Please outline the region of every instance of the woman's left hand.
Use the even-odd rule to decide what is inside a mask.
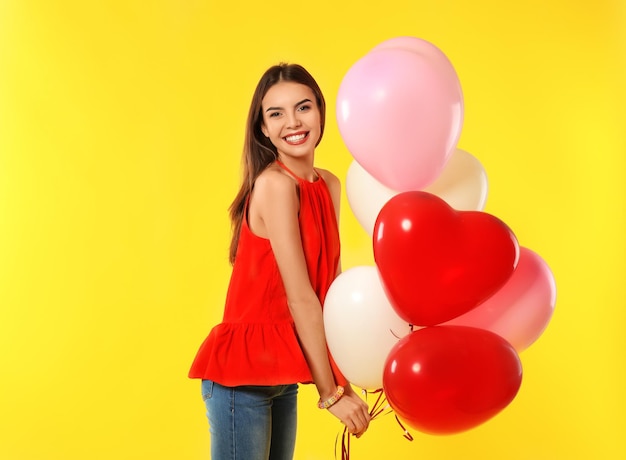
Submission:
[[[357,403],[364,416],[366,420],[370,420],[369,408],[367,403],[354,391],[350,384],[347,384],[344,389],[344,393],[343,398],[349,398],[353,401]],[[367,426],[364,430],[358,433],[352,433],[358,438],[367,430]]]

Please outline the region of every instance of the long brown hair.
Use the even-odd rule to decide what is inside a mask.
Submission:
[[[282,81],[294,82],[305,85],[311,89],[315,95],[321,123],[320,136],[316,144],[320,142],[324,131],[325,119],[325,101],[322,93],[317,83],[307,70],[297,64],[281,63],[269,68],[260,79],[253,95],[247,119],[242,161],[243,165],[243,178],[241,186],[229,209],[233,232],[231,242],[229,259],[231,264],[234,263],[238,246],[241,226],[247,201],[257,176],[279,157],[275,147],[262,132],[262,101],[268,90],[274,85]]]

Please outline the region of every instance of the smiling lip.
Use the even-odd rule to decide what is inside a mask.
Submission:
[[[308,139],[308,135],[309,133],[305,131],[301,131],[301,132],[294,133],[284,137],[283,138],[284,141],[291,145],[298,145],[304,143]]]

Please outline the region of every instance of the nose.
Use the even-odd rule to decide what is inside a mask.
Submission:
[[[301,121],[299,117],[297,112],[293,112],[289,114],[288,119],[288,128],[292,128],[291,129],[300,127],[301,125]]]

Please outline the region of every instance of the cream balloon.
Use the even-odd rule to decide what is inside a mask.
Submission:
[[[410,325],[399,317],[386,298],[376,267],[370,266],[358,266],[347,270],[339,275],[331,285],[324,302],[324,324],[328,347],[339,369],[352,384],[364,389],[382,389],[382,383],[384,364],[390,350],[397,342],[411,331]]]
[[[443,170],[436,180],[423,190],[438,196],[443,199],[454,209],[464,211],[482,211],[486,203],[488,188],[488,182],[486,173],[480,161],[464,150],[456,149]],[[354,160],[348,170],[346,181],[346,191],[349,204],[356,218],[368,234],[372,237],[375,222],[379,212],[387,201],[400,192],[389,188],[379,182]]]

